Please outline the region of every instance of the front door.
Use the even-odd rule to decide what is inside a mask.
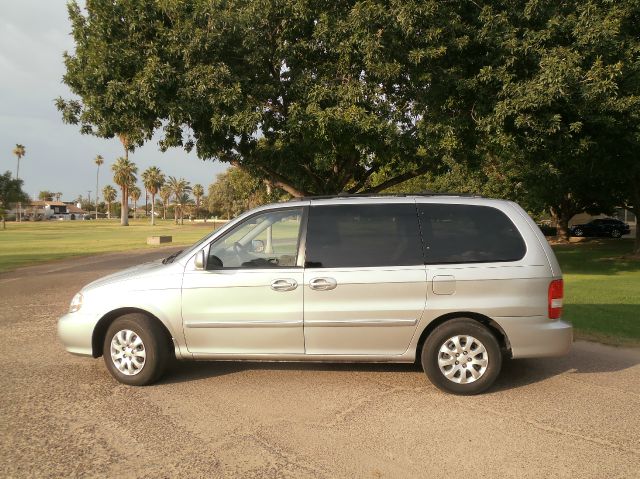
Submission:
[[[303,268],[298,263],[299,242],[304,208],[284,208],[254,214],[209,245],[205,270],[196,270],[190,263],[185,270],[182,293],[182,312],[184,330],[188,351],[198,354],[257,354],[284,353],[299,354],[304,352],[303,315]]]
[[[304,281],[304,329],[307,354],[364,355],[400,355],[407,350],[424,310],[426,301],[426,273],[424,264],[415,203],[404,201],[379,204],[310,205],[308,219]]]

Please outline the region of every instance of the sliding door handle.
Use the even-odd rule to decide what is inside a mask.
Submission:
[[[337,282],[334,278],[324,277],[320,277],[318,278],[314,278],[310,280],[309,285],[311,289],[321,291],[331,290],[337,287]]]

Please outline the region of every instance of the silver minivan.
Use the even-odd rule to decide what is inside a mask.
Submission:
[[[572,327],[561,320],[563,291],[562,274],[554,254],[536,224],[518,204],[509,201],[452,195],[408,195],[404,196],[345,196],[310,198],[269,205],[249,211],[182,252],[101,278],[84,287],[72,300],[69,312],[58,321],[58,333],[68,352],[96,358],[103,355],[108,370],[122,384],[145,385],[160,379],[170,359],[224,360],[392,362],[411,363],[419,359],[431,383],[443,390],[458,394],[476,394],[490,387],[500,372],[503,358],[532,358],[567,354],[572,341]]]

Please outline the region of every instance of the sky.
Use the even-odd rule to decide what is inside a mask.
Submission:
[[[18,142],[26,147],[26,154],[20,162],[20,178],[24,180],[23,189],[35,199],[41,190],[63,192],[63,201],[72,201],[80,195],[86,198],[91,189],[91,199],[95,197],[96,166],[92,160],[99,154],[106,158],[100,172],[100,191],[106,183],[113,184],[110,166],[116,158],[123,155],[122,146],[116,138],[108,140],[80,134],[77,126],[64,124],[53,102],[56,97],[73,98],[72,92],[61,82],[64,73],[63,52],[73,50],[70,23],[67,16],[66,0],[0,0],[0,173],[10,170],[15,177],[17,158],[11,153]],[[157,166],[167,175],[182,177],[194,184],[199,183],[207,187],[227,166],[217,162],[199,160],[194,152],[188,153],[181,149],[172,149],[163,154],[159,149],[157,137],[129,155],[141,172],[149,166]]]

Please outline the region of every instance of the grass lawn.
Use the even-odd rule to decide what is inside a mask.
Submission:
[[[621,258],[631,251],[633,240],[625,239],[619,240],[599,239],[576,244],[553,246],[562,268],[565,282],[564,309],[564,318],[572,322],[577,336],[612,344],[625,345],[640,345],[640,261]]]
[[[6,230],[0,230],[0,272],[14,269],[22,266],[35,264],[57,259],[69,258],[73,256],[156,247],[146,245],[146,237],[154,235],[169,235],[173,237],[172,245],[190,245],[213,230],[213,222],[203,223],[191,223],[187,221],[181,226],[174,224],[172,220],[157,220],[156,226],[151,226],[148,219],[130,220],[130,227],[121,227],[118,220],[58,221],[24,222],[20,223],[8,222]],[[219,221],[216,226],[221,226]]]

